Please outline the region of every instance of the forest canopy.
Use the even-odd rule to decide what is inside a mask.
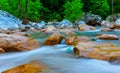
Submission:
[[[21,19],[28,19],[26,20],[37,22],[41,20],[50,21],[55,20],[59,21],[65,18],[71,20],[73,23],[76,19],[77,20],[81,19],[82,14],[88,12],[90,13],[100,15],[104,20],[108,15],[115,14],[116,14],[120,12],[120,0],[0,0],[0,10],[3,10],[8,12]]]

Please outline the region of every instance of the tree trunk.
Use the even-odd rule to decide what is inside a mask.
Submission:
[[[20,17],[21,13],[21,4],[20,0],[18,0],[18,19]]]
[[[24,15],[22,22],[23,24],[27,24],[27,17],[28,5],[28,0],[26,0],[25,10]]]

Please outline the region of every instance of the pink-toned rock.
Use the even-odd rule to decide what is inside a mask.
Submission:
[[[117,46],[113,44],[109,43],[95,42],[80,42],[77,44],[76,45],[74,49],[75,54],[79,56],[79,57],[83,57],[96,59],[101,60],[111,61],[112,59],[112,61],[117,60],[119,59],[120,61],[120,47]]]
[[[4,53],[5,52],[1,47],[0,49],[0,53]]]
[[[113,31],[115,29],[107,28],[101,28],[101,31],[105,32],[109,31]]]
[[[68,45],[73,45],[73,46],[77,44],[79,42],[87,42],[92,40],[88,37],[86,36],[70,36],[66,38],[65,43]]]
[[[45,31],[45,32],[49,33],[57,31],[56,30],[56,28],[55,27],[51,25],[52,26],[48,26]]]
[[[55,33],[53,34],[45,40],[44,46],[45,45],[53,45],[60,44],[64,37],[64,36],[58,33]]]
[[[0,33],[0,44],[1,42],[0,47],[3,48],[6,52],[9,51],[18,51],[31,50],[36,48],[39,47],[39,44],[36,40],[23,36],[12,34],[8,34]]]
[[[97,37],[100,39],[109,40],[118,40],[119,39],[117,35],[111,34],[103,34]]]
[[[79,26],[78,29],[80,31],[85,31],[96,30],[96,28],[95,27],[84,24],[83,24]]]

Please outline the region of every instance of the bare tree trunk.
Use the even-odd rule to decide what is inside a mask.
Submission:
[[[115,13],[114,12],[114,9],[113,4],[114,6],[114,1],[112,0],[112,4],[111,7],[112,5],[112,10],[111,14]]]
[[[20,17],[21,13],[21,4],[20,0],[18,0],[18,17]]]
[[[23,24],[27,24],[27,17],[28,5],[28,0],[26,0],[25,10],[24,15],[24,17],[22,21]]]

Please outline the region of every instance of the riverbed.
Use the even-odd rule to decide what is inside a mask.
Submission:
[[[0,72],[1,72],[8,69],[12,68],[19,65],[27,63],[33,61],[38,61],[46,65],[47,67],[47,69],[42,73],[120,73],[120,66],[119,64],[115,64],[105,61],[93,59],[85,58],[79,58],[74,54],[72,50],[73,48],[73,46],[69,46],[64,44],[58,44],[60,45],[48,46],[43,46],[37,49],[31,51],[25,52],[8,53],[2,54],[0,56]],[[119,39],[120,37],[120,32],[118,29],[117,31],[107,32],[93,31],[95,32],[76,32],[78,36],[79,35],[84,35],[88,36],[92,38],[96,38],[96,36],[97,36],[104,33],[115,34],[119,36]],[[120,39],[119,40],[102,40],[96,39],[96,42],[110,42],[115,44],[118,45],[120,44]],[[40,39],[36,39],[39,40],[40,42]]]

